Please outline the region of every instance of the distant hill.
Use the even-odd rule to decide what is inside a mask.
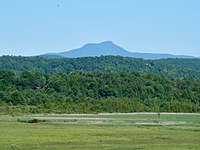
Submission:
[[[135,58],[152,59],[172,58],[194,58],[193,56],[179,55],[163,54],[149,53],[145,53],[131,52],[124,49],[110,41],[104,41],[106,42],[98,43],[93,43],[87,44],[80,48],[72,50],[59,53],[48,53],[40,56],[46,57],[50,57],[50,58],[54,57],[55,58],[60,58],[57,56],[71,58],[83,57],[87,57],[104,56],[109,56],[107,55],[116,56],[131,57]]]
[[[200,59],[171,59],[147,60],[136,58],[116,56],[110,56],[92,57],[70,58],[59,58],[61,59],[54,58],[32,57],[10,56],[2,56],[0,59],[0,70],[9,70],[13,71],[17,74],[20,74],[25,71],[28,71],[36,73],[53,74],[71,72],[79,71],[107,72],[105,71],[118,72],[116,73],[123,72],[131,72],[135,71],[144,73],[159,74],[169,77],[189,77],[196,78],[200,79],[200,69],[199,65],[200,63]]]

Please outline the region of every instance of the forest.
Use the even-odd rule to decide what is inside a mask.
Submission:
[[[85,71],[89,72],[91,71],[100,72],[111,71],[116,73],[125,72],[123,71],[131,72],[135,71],[137,72],[144,73],[157,74],[165,76],[171,78],[179,78],[186,77],[200,79],[200,59],[171,59],[149,60],[117,56],[110,56],[92,57],[70,58],[59,58],[55,59],[51,58],[45,58],[37,56],[33,57],[11,56],[2,56],[0,59],[0,70],[5,70],[14,71],[18,76],[23,72],[29,71],[35,73],[50,74],[54,74],[70,72],[81,71]]]
[[[30,71],[24,71],[19,74],[14,71],[1,70],[0,73],[0,108],[1,112],[10,113],[18,112],[19,113],[88,113],[111,112],[200,112],[200,80],[198,79],[182,77],[180,78],[171,78],[160,75],[130,71],[114,72],[110,70],[102,72],[94,71],[70,71],[63,73],[58,73],[48,74]]]

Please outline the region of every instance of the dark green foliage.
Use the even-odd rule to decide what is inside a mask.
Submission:
[[[47,75],[28,72],[24,72],[19,76],[15,76],[14,72],[4,71],[0,71],[0,105],[17,106],[22,106],[21,111],[27,111],[33,113],[45,112],[47,113],[52,112],[61,113],[79,113],[114,112],[158,111],[175,112],[200,112],[200,80],[188,78],[167,78],[163,76],[151,74],[143,74],[136,72],[127,72],[115,73],[110,71],[102,72],[74,72],[59,74],[51,74]],[[26,110],[23,106],[29,106]]]
[[[47,122],[47,120],[42,120],[34,118],[35,119],[27,120],[23,120],[19,119],[16,121],[23,123],[36,123]]]
[[[168,77],[174,77],[172,78],[183,77],[200,78],[200,59],[172,59],[150,60],[146,60],[142,59],[125,57],[117,56],[107,56],[95,57],[73,58],[69,58],[49,59],[41,57],[36,57],[6,56],[2,56],[0,59],[0,70],[7,70],[14,71],[18,75],[24,72],[30,71],[30,72],[46,74],[54,74],[70,72],[79,71],[92,71],[101,72],[110,71],[118,73],[120,72],[127,71],[131,72],[134,71],[145,73],[157,74],[161,74]],[[29,82],[25,80],[24,82]],[[35,79],[30,79],[33,80]]]

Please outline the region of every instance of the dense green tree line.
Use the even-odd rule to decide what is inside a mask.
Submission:
[[[159,60],[155,60],[155,62],[167,63],[168,64],[174,65],[178,67],[185,68],[192,70],[195,70],[193,71],[198,70],[199,72],[200,68],[200,64],[199,66],[200,62],[200,59],[163,59]]]
[[[148,74],[143,74],[136,72],[125,72],[115,73],[110,71],[102,72],[71,72],[59,74],[45,74],[28,72],[24,72],[18,77],[14,72],[6,71],[0,71],[0,109],[19,108],[24,112],[29,111],[34,113],[42,111],[43,112],[82,113],[109,112],[125,112],[148,111],[184,112],[200,112],[200,80],[196,80],[191,78],[168,78],[160,75]]]
[[[69,58],[49,59],[41,57],[32,57],[10,56],[2,56],[0,59],[0,70],[8,70],[13,71],[17,74],[20,74],[25,71],[30,71],[36,73],[51,74],[55,74],[68,72],[81,71],[91,71],[102,72],[110,70],[117,73],[125,71],[131,71],[129,72],[135,71],[143,73],[160,74],[169,77],[177,78],[178,77],[183,77],[200,78],[200,70],[199,66],[200,62],[200,59],[170,59],[152,60],[148,60],[132,58],[116,56],[106,56],[96,57],[74,58]]]

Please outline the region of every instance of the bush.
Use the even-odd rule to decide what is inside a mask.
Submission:
[[[47,122],[47,120],[42,120],[34,118],[35,119],[27,120],[22,120],[18,119],[18,122],[27,123],[36,123]]]

